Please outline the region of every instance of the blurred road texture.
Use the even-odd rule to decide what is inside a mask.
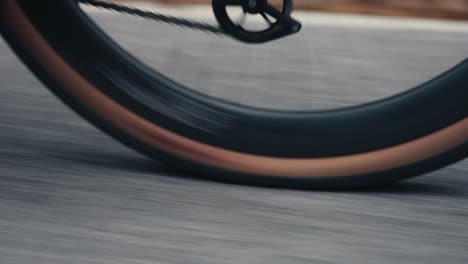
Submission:
[[[381,190],[353,193],[335,193],[270,189],[231,185],[191,178],[164,169],[157,163],[130,150],[98,131],[69,110],[45,89],[14,56],[4,42],[0,43],[0,264],[22,263],[47,264],[81,263],[123,264],[136,263],[198,263],[202,264],[247,263],[298,263],[468,263],[468,161]],[[346,20],[343,25],[338,25],[339,17],[333,17],[334,25],[309,24],[302,34],[267,45],[264,49],[248,47],[230,40],[188,31],[183,31],[105,12],[93,12],[93,17],[123,45],[132,49],[149,64],[158,65],[163,72],[214,95],[255,105],[286,108],[323,108],[348,105],[393,94],[418,83],[456,63],[468,54],[468,34],[462,30],[448,30],[454,27],[444,26],[405,30],[389,27],[386,23],[363,26]],[[267,72],[279,70],[283,79]]]

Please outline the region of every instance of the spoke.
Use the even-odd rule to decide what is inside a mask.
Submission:
[[[272,25],[273,23],[264,12],[259,13],[261,14],[261,15],[266,21],[269,25]]]
[[[267,5],[265,9],[265,13],[273,17],[278,20],[279,20],[283,17],[283,13],[280,11],[276,9],[272,6],[268,4]]]

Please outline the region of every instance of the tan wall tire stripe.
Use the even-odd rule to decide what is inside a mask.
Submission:
[[[150,145],[178,156],[222,169],[231,170],[244,173],[284,177],[338,177],[368,174],[400,167],[424,160],[447,151],[468,141],[468,117],[461,120],[443,129],[421,138],[399,145],[375,151],[351,155],[326,158],[281,158],[255,155],[232,151],[209,145],[181,136],[147,121],[126,109],[107,96],[85,79],[67,64],[48,44],[34,27],[25,15],[16,0],[3,0],[5,4],[2,19],[13,29],[15,36],[52,78],[57,81],[66,92],[78,99],[81,103],[118,128]]]

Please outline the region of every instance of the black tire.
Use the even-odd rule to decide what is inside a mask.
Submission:
[[[359,106],[331,111],[311,112],[288,112],[264,110],[233,104],[195,92],[151,70],[120,48],[83,13],[74,0],[46,0],[42,1],[0,0],[0,25],[2,35],[27,66],[57,95],[72,108],[95,125],[122,142],[139,151],[178,168],[187,169],[196,174],[226,181],[286,187],[334,189],[378,185],[421,174],[447,165],[468,156],[468,60],[430,81],[397,96]]]

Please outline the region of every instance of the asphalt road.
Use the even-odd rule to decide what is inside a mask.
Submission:
[[[14,56],[4,42],[0,41],[0,264],[27,263],[126,263],[367,263],[468,263],[468,161],[383,189],[365,192],[343,192],[339,193],[270,189],[226,184],[190,178],[164,169],[157,163],[130,150],[98,131],[73,113],[47,91]],[[264,51],[235,43],[229,40],[186,32],[185,42],[164,26],[141,26],[146,23],[130,17],[120,21],[116,15],[95,12],[94,17],[124,45],[132,49],[150,64],[157,65],[163,71],[216,96],[263,106],[291,108],[322,108],[347,105],[393,94],[419,82],[453,64],[468,54],[467,33],[440,29],[409,30],[383,29],[376,27],[312,26],[301,35],[267,46]],[[267,72],[264,67],[281,71],[283,78]],[[313,72],[304,70],[312,60]],[[161,35],[149,34],[158,29]],[[234,65],[244,64],[243,71]],[[221,41],[220,46],[214,46],[215,41]],[[237,82],[240,88],[232,91]]]

